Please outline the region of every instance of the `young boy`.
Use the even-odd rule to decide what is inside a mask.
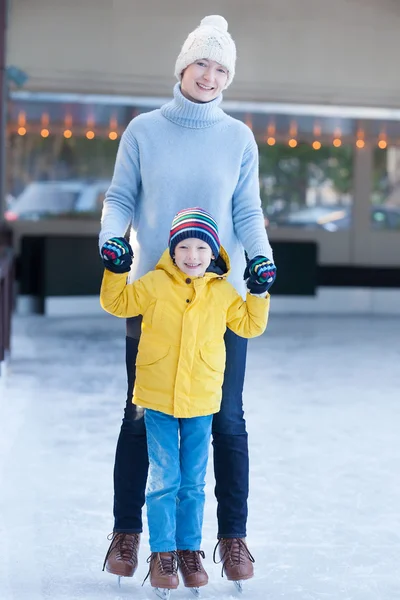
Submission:
[[[120,275],[105,269],[100,296],[101,305],[108,312],[119,317],[143,315],[142,330],[136,364],[136,377],[133,402],[145,408],[145,419],[150,467],[146,499],[151,551],[149,572],[151,586],[165,590],[176,589],[179,582],[177,572],[178,564],[185,587],[197,588],[208,583],[208,577],[202,565],[201,537],[205,495],[204,490],[212,417],[220,408],[225,361],[224,334],[227,326],[239,336],[249,338],[263,334],[267,324],[269,305],[266,281],[273,281],[275,273],[268,260],[253,261],[252,272],[247,274],[253,281],[258,278],[263,295],[248,293],[245,302],[227,280],[230,260],[220,244],[217,225],[212,216],[200,208],[191,208],[179,212],[174,218],[170,232],[169,247],[163,254],[155,269],[130,285],[125,281],[131,260],[132,251],[124,238],[114,238],[108,242],[107,258],[115,265],[121,265]]]

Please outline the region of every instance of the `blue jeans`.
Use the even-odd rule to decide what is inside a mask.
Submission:
[[[176,550],[199,550],[201,546],[201,539],[205,497],[204,488],[211,431],[212,415],[199,417],[178,419],[163,413],[146,409],[145,416],[149,462],[149,470],[146,500],[151,552],[166,552]]]
[[[212,431],[214,455],[215,491],[217,502],[218,537],[230,538],[235,537],[246,537],[247,505],[249,482],[248,440],[242,405],[242,396],[246,363],[247,341],[227,329],[225,336],[226,354],[227,359],[222,394],[221,411],[213,416]],[[132,403],[136,357],[138,348],[140,327],[138,325],[136,337],[126,337],[126,362],[128,381],[127,402],[117,445],[114,470],[114,531],[133,533],[142,532],[142,508],[145,502],[145,491],[148,468],[148,457],[143,410]],[[140,324],[140,318],[130,319]]]

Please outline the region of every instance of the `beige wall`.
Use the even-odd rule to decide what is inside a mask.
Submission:
[[[173,69],[176,56],[186,35],[207,14],[220,13],[226,17],[238,48],[237,76],[226,97],[232,99],[289,101],[390,106],[400,106],[400,77],[398,64],[400,55],[400,0],[205,0],[201,1],[183,0],[10,0],[9,49],[9,63],[18,65],[30,75],[27,89],[98,92],[149,95],[169,95],[174,82]]]

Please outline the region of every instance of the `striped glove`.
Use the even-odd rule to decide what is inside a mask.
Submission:
[[[132,262],[133,252],[129,243],[122,237],[114,237],[105,242],[101,249],[101,255],[103,263],[106,269],[115,273],[129,273]]]
[[[262,256],[257,256],[250,260],[249,260],[244,273],[244,277],[248,290],[253,294],[262,294],[268,291],[275,281],[276,275],[276,267],[272,261]]]

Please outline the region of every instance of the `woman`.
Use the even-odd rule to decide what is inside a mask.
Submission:
[[[240,293],[245,294],[243,273],[246,266],[244,250],[251,262],[260,257],[273,258],[265,229],[259,193],[258,164],[258,150],[253,134],[245,124],[227,115],[220,107],[222,91],[230,85],[235,75],[236,47],[227,29],[227,23],[222,16],[207,16],[187,38],[176,61],[175,72],[178,82],[175,86],[173,100],[159,109],[136,117],[128,126],[121,139],[112,182],[105,198],[99,244],[101,250],[109,238],[122,236],[131,223],[137,237],[132,242],[134,257],[131,279],[136,279],[153,269],[168,240],[170,223],[178,211],[189,206],[201,206],[214,215],[220,226],[220,237],[231,259],[230,281]],[[245,544],[249,471],[247,434],[242,407],[242,394],[246,361],[247,341],[228,330],[225,336],[226,363],[221,410],[214,416],[212,425],[216,487],[219,550],[225,574],[229,580],[239,581],[253,576],[253,559]],[[140,334],[140,316],[127,321],[126,358],[128,381],[128,394],[124,417],[117,446],[114,474],[114,527],[111,544],[105,560],[106,571],[122,576],[132,576],[136,569],[148,466],[146,436],[142,410],[132,403],[136,357]],[[159,317],[168,319],[168,314]]]

